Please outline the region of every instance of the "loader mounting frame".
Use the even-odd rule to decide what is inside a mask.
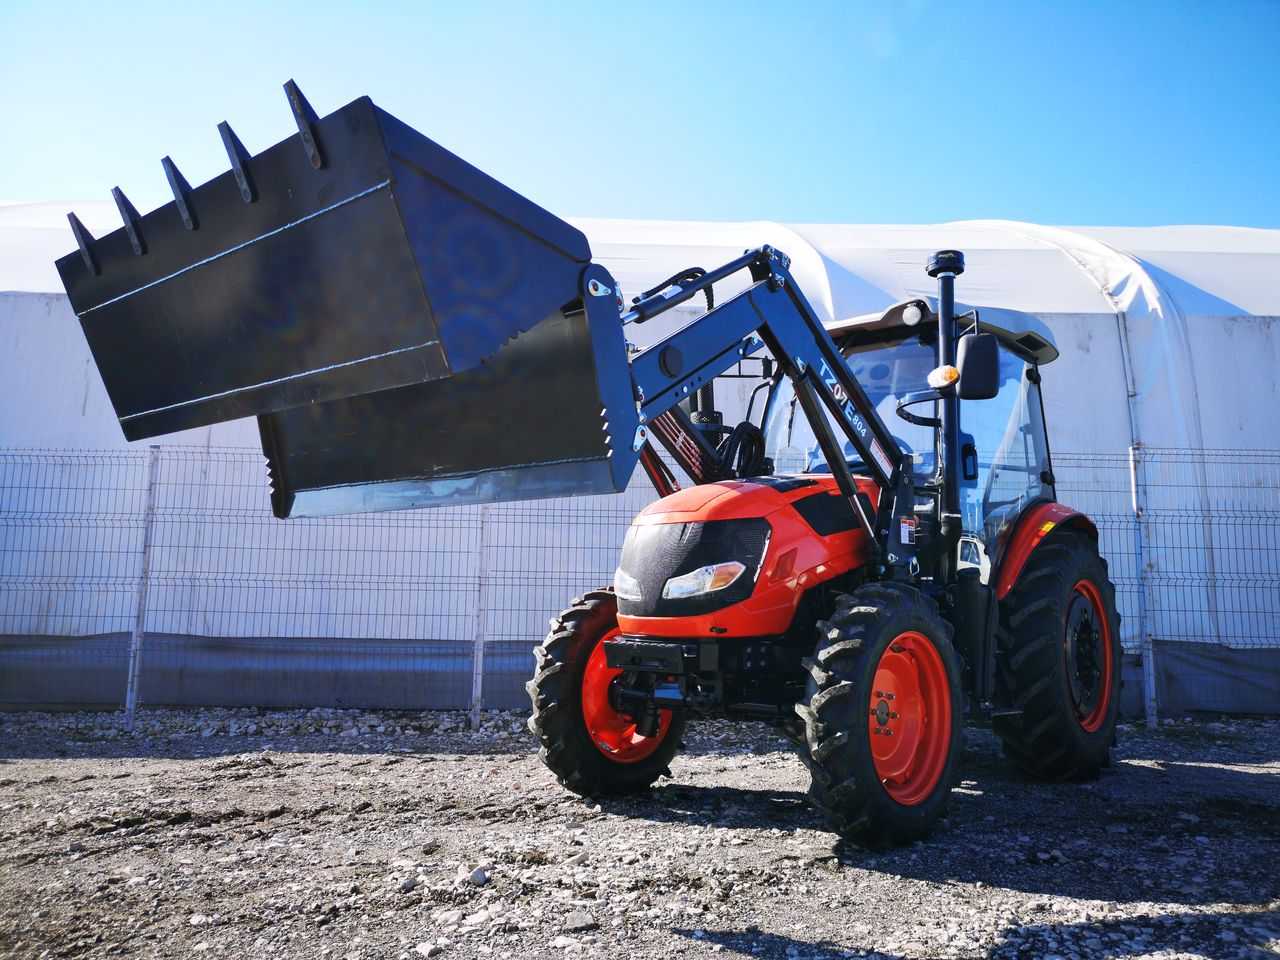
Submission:
[[[720,374],[766,347],[792,384],[840,489],[872,546],[872,560],[894,578],[914,579],[919,568],[914,545],[901,539],[899,519],[913,514],[914,482],[909,462],[791,275],[789,257],[765,245],[670,291],[663,291],[639,302],[622,319],[622,324],[646,322],[739,271],[749,270],[753,285],[711,309],[658,344],[633,356],[629,365],[639,416],[638,451],[647,446],[650,429],[695,479],[704,474],[708,457],[714,455],[677,405]],[[868,513],[858,491],[840,439],[848,439],[882,493],[874,515]],[[841,436],[831,427],[838,423]]]

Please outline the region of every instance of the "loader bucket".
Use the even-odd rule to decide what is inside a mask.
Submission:
[[[363,98],[319,120],[290,84],[301,133],[249,157],[229,127],[221,127],[233,169],[192,190],[171,162],[165,164],[176,200],[141,216],[120,191],[114,192],[126,226],[95,241],[80,227],[83,248],[56,263],[127,437],[132,439],[442,378],[476,367],[505,343],[578,297],[579,276],[591,258],[582,233],[464,162]]]
[[[113,192],[125,226],[96,240],[71,216],[79,249],[56,263],[127,439],[134,440],[248,416],[258,416],[278,516],[304,515],[621,490],[634,466],[635,410],[611,278],[595,264],[584,234],[455,156],[363,98],[319,119],[292,82],[285,85],[299,133],[251,157],[226,123],[219,127],[232,170],[194,189],[165,157],[173,202],[142,216],[118,189]],[[607,286],[612,312],[582,302],[588,275],[597,294]]]

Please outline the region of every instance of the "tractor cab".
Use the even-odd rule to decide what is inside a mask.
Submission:
[[[960,402],[961,467],[958,488],[962,527],[957,564],[978,569],[983,583],[989,582],[993,560],[1012,524],[1032,502],[1056,499],[1041,393],[1039,367],[1059,356],[1051,331],[1034,316],[1016,311],[988,308],[979,311],[957,303],[963,331],[994,334],[999,344],[994,397]],[[933,513],[942,483],[940,431],[928,421],[937,418],[936,400],[912,401],[911,396],[927,389],[929,375],[937,365],[937,319],[935,298],[914,298],[883,311],[831,324],[827,329],[904,453],[910,456],[922,513]],[[773,386],[762,424],[775,475],[818,475],[831,473],[812,427],[798,406],[792,381],[781,377]],[[855,473],[864,467],[850,443],[845,443],[848,464]],[[901,409],[914,415],[910,420],[897,413]]]

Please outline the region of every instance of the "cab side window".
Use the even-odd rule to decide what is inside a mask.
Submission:
[[[965,401],[961,405],[962,442],[972,443],[977,450],[977,479],[962,482],[960,496],[964,535],[981,543],[988,555],[993,554],[1004,525],[1018,516],[1024,506],[1033,500],[1054,495],[1048,482],[1050,462],[1035,368],[1002,349],[1000,361],[1001,386],[998,395],[991,400]]]

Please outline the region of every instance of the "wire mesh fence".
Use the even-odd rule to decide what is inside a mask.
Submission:
[[[137,699],[149,704],[336,705],[424,708],[521,705],[533,647],[545,633],[547,619],[583,590],[609,583],[627,525],[654,496],[643,477],[618,496],[460,507],[285,522],[270,517],[263,460],[257,450],[166,448],[126,452],[0,451],[0,706],[118,706],[126,700],[133,647]],[[1059,498],[1093,517],[1117,587],[1125,650],[1137,661],[1148,709],[1280,710],[1280,451],[1134,450],[1122,455],[1056,454]]]

